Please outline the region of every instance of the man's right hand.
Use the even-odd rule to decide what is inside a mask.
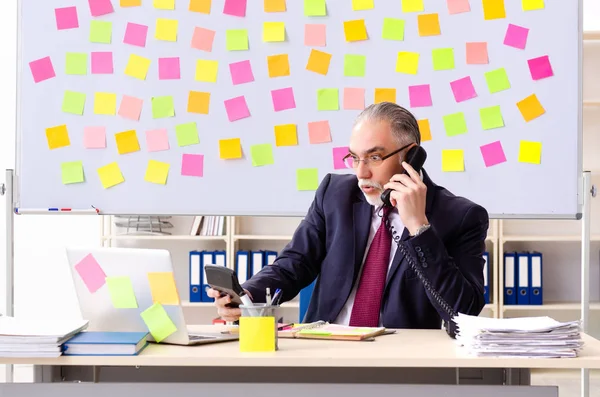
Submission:
[[[233,322],[238,320],[241,315],[241,308],[236,308],[225,306],[231,302],[231,298],[228,294],[222,297],[220,295],[221,293],[214,289],[210,288],[206,291],[208,296],[215,299],[215,306],[217,307],[219,316],[224,320]]]

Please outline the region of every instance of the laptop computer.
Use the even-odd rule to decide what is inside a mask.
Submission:
[[[66,253],[82,317],[89,321],[88,331],[123,331],[148,332],[149,330],[141,314],[154,304],[148,273],[162,272],[174,274],[170,252],[162,249],[107,247],[66,247]],[[194,333],[189,331],[185,321],[181,301],[177,298],[177,304],[160,303],[177,329],[159,343],[182,345],[197,345],[238,340],[239,336],[235,333]],[[106,277],[121,277],[125,283],[111,292],[106,281]],[[127,305],[113,304],[115,292],[121,295],[118,299],[124,302],[129,301]],[[149,333],[148,341],[157,342]],[[127,288],[127,278],[132,288]]]

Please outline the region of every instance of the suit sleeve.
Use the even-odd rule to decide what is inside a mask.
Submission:
[[[453,307],[456,312],[471,315],[479,315],[485,304],[484,295],[484,277],[483,277],[485,242],[489,225],[489,218],[486,210],[478,204],[468,209],[453,239],[444,244],[436,232],[434,225],[421,234],[408,240],[407,244],[417,267],[421,269],[423,274],[449,305]],[[438,312],[443,319],[449,320],[449,316],[437,303],[431,293],[427,290],[427,295]]]
[[[270,288],[272,295],[277,288],[282,290],[282,302],[293,299],[300,291],[314,281],[320,271],[321,263],[325,256],[326,251],[325,244],[325,220],[323,208],[324,199],[331,177],[329,173],[323,180],[317,190],[313,201],[305,217],[301,222],[295,232],[290,243],[286,245],[272,265],[266,266],[241,286],[251,294],[254,302],[266,302],[266,287]]]

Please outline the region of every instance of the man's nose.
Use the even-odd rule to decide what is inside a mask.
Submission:
[[[370,179],[372,175],[372,174],[369,167],[364,165],[364,161],[359,161],[358,167],[356,169],[356,174],[359,179]]]

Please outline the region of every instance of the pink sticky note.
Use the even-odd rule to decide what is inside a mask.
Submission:
[[[504,43],[505,45],[513,47],[520,49],[525,49],[527,41],[529,29],[513,24],[509,24],[505,34]]]
[[[349,148],[347,147],[334,147],[333,150],[333,163],[334,169],[347,169],[347,168],[343,160],[343,159],[349,152]]]
[[[208,52],[211,52],[215,35],[215,31],[199,27],[195,27],[192,39],[191,47],[196,49]]]
[[[106,135],[105,131],[106,131],[105,127],[84,127],[84,147],[88,149],[97,149],[106,147]]]
[[[330,127],[329,122],[325,120],[325,121],[308,122],[309,138],[309,142],[312,144],[324,143],[331,142],[331,138]]]
[[[77,8],[74,6],[70,7],[58,8],[55,9],[55,16],[57,29],[60,30],[71,29],[79,27]]]
[[[146,144],[148,152],[152,152],[159,151],[169,150],[170,146],[169,145],[168,134],[167,129],[158,129],[146,131]]]
[[[147,36],[148,30],[148,26],[134,23],[128,23],[126,29],[123,42],[128,44],[141,47],[145,47],[146,43]]]
[[[90,292],[93,293],[97,291],[101,287],[105,284],[105,280],[106,276],[103,270],[92,254],[87,254],[79,263],[75,265],[75,269],[78,273]]]
[[[224,14],[230,15],[234,16],[245,17],[246,11],[246,6],[247,0],[225,0],[223,11]]]
[[[225,106],[229,121],[235,121],[244,118],[249,117],[250,113],[244,96],[240,96],[223,101]]]
[[[447,0],[447,6],[449,14],[455,14],[469,12],[470,10],[470,5],[469,0]]]
[[[254,81],[253,71],[249,60],[244,61],[236,62],[229,65],[232,82],[233,85],[237,85]]]
[[[111,74],[114,72],[113,61],[113,56],[112,52],[91,52],[91,66],[92,74]]]
[[[466,64],[487,64],[489,63],[487,46],[487,42],[467,42],[466,45]]]
[[[506,158],[500,141],[496,141],[485,145],[480,146],[481,153],[486,167],[488,167],[505,162],[506,162]]]
[[[409,90],[410,106],[413,107],[423,107],[432,106],[432,100],[430,90],[430,86],[428,83],[423,85],[419,85],[409,86]]]
[[[114,12],[114,9],[111,0],[88,0],[89,7],[91,12],[91,15],[95,17],[100,16]]]
[[[118,113],[120,116],[132,120],[137,121],[139,120],[143,105],[143,99],[132,97],[125,94],[122,99]]]
[[[29,64],[32,75],[35,83],[36,83],[52,78],[56,76],[50,56],[30,62]]]
[[[548,55],[530,59],[528,61],[531,76],[533,80],[539,80],[545,78],[550,77],[554,75],[552,67]]]
[[[272,90],[271,92],[274,111],[278,111],[295,108],[296,106],[293,90],[290,86],[287,88]]]
[[[304,42],[305,46],[319,46],[323,47],[326,46],[326,24],[305,24],[305,35]]]
[[[344,88],[343,107],[344,109],[357,110],[361,110],[365,108],[365,88],[353,88],[347,87],[349,88]]]
[[[453,81],[450,83],[456,102],[461,102],[473,98],[477,96],[475,89],[469,76]]]
[[[204,156],[197,154],[182,154],[182,160],[181,175],[186,176],[190,176],[203,177],[203,164]]]
[[[180,61],[179,57],[171,57],[169,58],[159,58],[159,80],[173,80],[180,79]]]

